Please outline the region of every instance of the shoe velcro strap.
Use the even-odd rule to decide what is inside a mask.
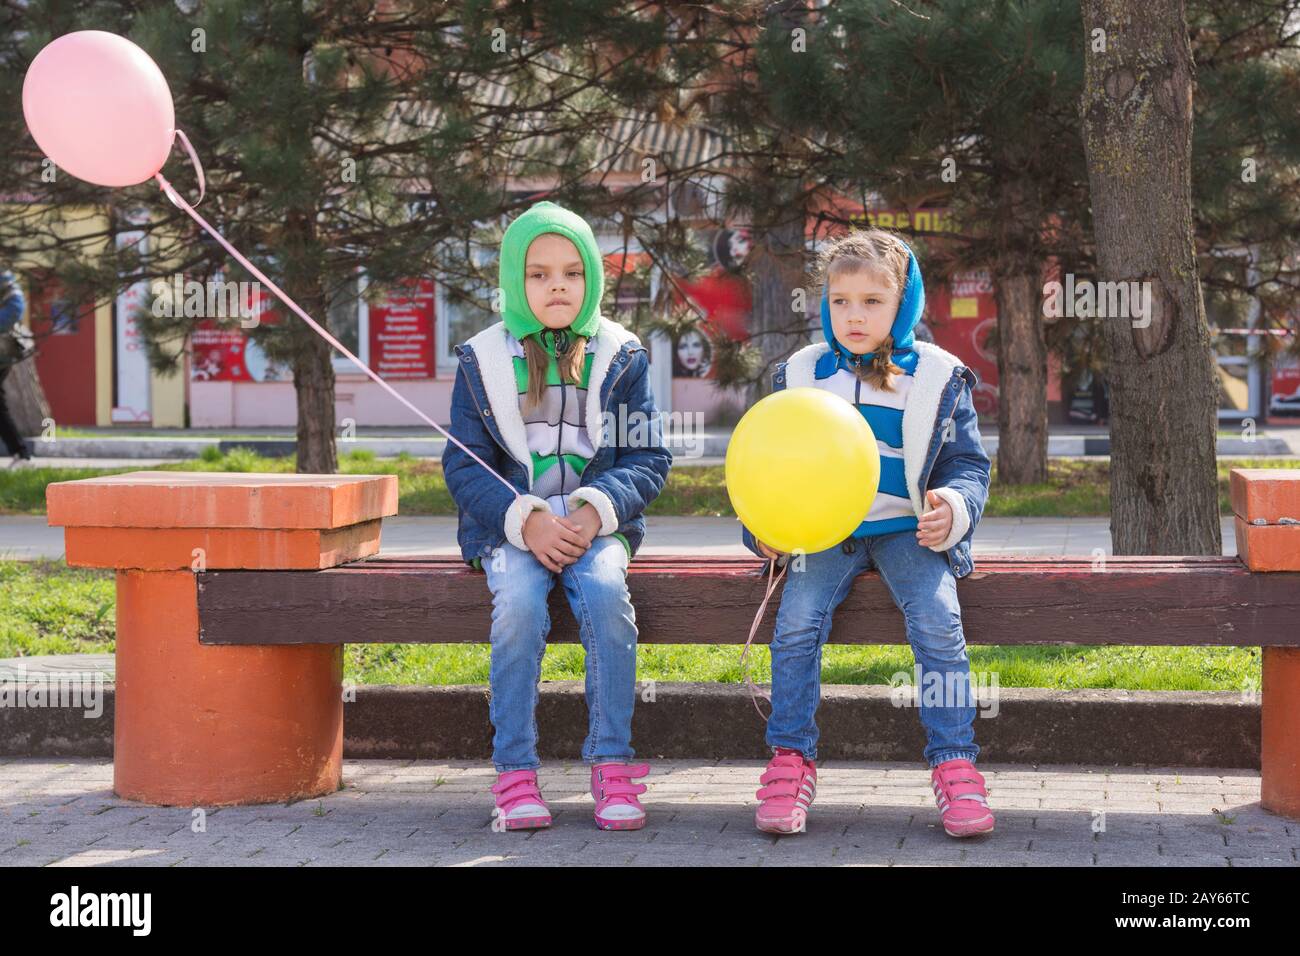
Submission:
[[[935,774],[943,786],[949,786],[961,783],[970,783],[983,788],[985,779],[972,768],[962,768],[958,767],[947,771],[940,771]]]
[[[984,789],[984,779],[970,776],[970,771],[959,768],[946,774],[940,774],[939,791],[949,800],[956,804],[958,800],[968,800],[988,807],[988,791]]]
[[[603,798],[637,796],[643,793],[649,788],[644,784],[633,784],[623,780],[614,779],[601,783],[600,788]]]
[[[758,790],[756,795],[758,799],[765,800],[774,797],[783,797],[794,798],[800,794],[801,788],[797,780],[778,780]]]
[[[513,802],[525,798],[540,800],[541,795],[538,787],[534,784],[520,783],[508,787],[497,793],[499,800]]]
[[[799,781],[803,779],[805,774],[802,768],[797,766],[773,766],[766,770],[760,777],[760,783],[765,784],[777,781]]]
[[[967,777],[949,777],[941,780],[941,786],[946,790],[953,792],[973,792],[986,793],[983,782],[979,780]]]
[[[979,803],[987,807],[988,803],[986,796],[982,793],[977,791],[964,792],[960,791],[950,791],[948,795],[951,802],[969,801]]]
[[[513,805],[523,802],[529,802],[542,803],[540,791],[535,781],[522,779],[498,788],[500,784],[494,785],[489,789],[497,795],[497,805],[507,809]]]
[[[649,764],[630,765],[624,764],[612,764],[607,766],[603,766],[598,769],[598,775],[601,779],[610,780],[636,778],[646,776],[649,772]]]

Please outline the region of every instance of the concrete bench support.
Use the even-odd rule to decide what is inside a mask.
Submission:
[[[343,730],[342,647],[335,644],[303,644],[291,647],[217,647],[200,645],[196,572],[221,569],[270,570],[320,570],[378,553],[381,518],[397,512],[397,479],[392,476],[336,476],[141,472],[51,485],[47,492],[49,524],[64,527],[68,565],[117,570],[116,714],[114,732],[114,792],[125,798],[161,805],[208,806],[285,801],[331,793],[340,787]]]
[[[1239,469],[1231,471],[1230,493],[1234,515],[1235,537],[1239,556],[1252,572],[1300,571],[1300,469]],[[1261,699],[1261,806],[1283,815],[1300,820],[1300,648],[1264,646],[1262,650]]]

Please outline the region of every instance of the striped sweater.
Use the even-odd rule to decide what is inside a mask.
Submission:
[[[919,523],[909,495],[905,477],[902,430],[903,412],[912,384],[919,355],[913,349],[895,349],[892,356],[894,363],[902,368],[906,374],[894,375],[891,383],[894,391],[884,391],[861,381],[854,373],[849,359],[833,348],[817,361],[814,373],[814,384],[843,398],[853,404],[864,417],[876,438],[880,461],[880,475],[877,493],[865,518],[851,536],[857,538],[917,529]],[[871,361],[870,352],[862,360]]]

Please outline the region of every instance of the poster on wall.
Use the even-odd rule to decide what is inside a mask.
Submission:
[[[116,400],[111,410],[111,423],[151,423],[151,398],[150,371],[143,337],[135,318],[138,312],[149,307],[152,301],[149,283],[142,281],[127,287],[115,300],[115,346],[114,353]],[[137,247],[142,255],[147,254],[148,238],[143,230],[117,232],[115,242],[118,249]],[[147,223],[148,214],[141,209],[124,217],[130,225]]]
[[[936,345],[954,354],[976,373],[979,382],[972,392],[974,406],[980,417],[995,418],[998,412],[998,377],[997,354],[989,348],[989,340],[997,325],[997,304],[990,273],[985,269],[953,273],[947,283],[941,283],[932,289],[927,310],[927,322]]]
[[[271,360],[257,343],[248,337],[238,324],[220,322],[211,318],[199,321],[191,335],[191,380],[197,382],[229,381],[234,382],[271,382],[292,381],[292,371],[287,363]],[[272,304],[276,301],[272,294],[258,286],[257,314],[259,325],[280,322],[281,315]],[[248,298],[254,294],[249,286]]]
[[[710,336],[725,336],[737,342],[749,337],[752,308],[752,290],[742,271],[751,249],[751,235],[748,229],[738,225],[699,233],[698,241],[711,252],[709,269],[701,275],[677,278],[677,302],[683,293],[704,316],[696,325],[680,334],[674,343],[673,374],[674,378],[707,378],[713,375]]]
[[[435,286],[431,279],[408,280],[399,287],[391,290],[369,306],[369,365],[385,380],[430,379],[434,377],[435,359]]]
[[[1271,385],[1271,396],[1268,415],[1274,418],[1300,418],[1300,360],[1293,355],[1282,353],[1274,358]]]

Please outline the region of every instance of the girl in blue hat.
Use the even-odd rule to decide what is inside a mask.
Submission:
[[[981,444],[971,392],[978,379],[953,354],[913,336],[925,306],[924,287],[917,260],[905,241],[874,227],[830,242],[818,259],[823,340],[796,352],[774,372],[774,388],[813,387],[829,390],[855,406],[869,423],[880,451],[880,486],[860,526],[841,545],[799,559],[785,582],[771,647],[772,709],[765,737],[774,754],[760,780],[756,826],[770,833],[802,832],[815,793],[821,649],[830,634],[833,613],[861,572],[875,567],[902,612],[920,676],[917,698],[927,739],[924,755],[932,769],[932,785],[946,832],[958,837],[990,832],[994,822],[982,777],[973,766],[979,752],[972,729],[975,716],[956,580],[971,572],[970,541],[987,499],[991,463]],[[757,554],[776,560],[786,559],[744,529],[745,544]]]

